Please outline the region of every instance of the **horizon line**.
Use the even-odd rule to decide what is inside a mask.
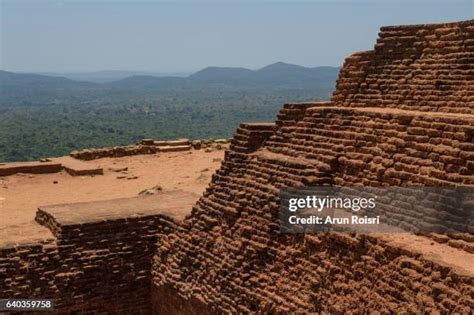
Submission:
[[[196,70],[174,70],[170,71],[156,70],[126,69],[112,69],[90,70],[12,70],[1,68],[0,67],[0,71],[10,72],[14,73],[31,74],[48,74],[46,73],[55,74],[85,74],[105,72],[142,72],[146,73],[167,74],[192,74],[208,68],[217,68],[240,69],[245,69],[253,71],[257,71],[266,67],[271,66],[277,64],[283,64],[301,67],[310,69],[315,68],[327,67],[332,68],[340,68],[343,66],[341,65],[336,66],[332,65],[322,65],[310,66],[302,65],[294,63],[284,62],[279,61],[267,64],[258,68],[254,68],[242,66],[219,66],[213,65],[205,66]]]

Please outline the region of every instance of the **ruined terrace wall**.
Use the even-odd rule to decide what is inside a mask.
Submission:
[[[330,171],[333,184],[338,185],[352,185],[381,186],[385,185],[402,186],[414,186],[418,185],[435,186],[474,185],[474,116],[420,112],[374,108],[342,108],[334,106],[307,108],[305,117],[291,125],[281,126],[265,143],[263,149],[276,154],[281,154],[305,160],[316,169]]]
[[[421,116],[414,112],[401,112],[395,113],[366,109],[343,109],[335,107],[306,108],[304,118],[289,119],[285,114],[285,123],[263,142],[261,148],[245,150],[240,146],[231,146],[221,168],[213,177],[211,185],[193,209],[192,215],[186,222],[188,231],[181,233],[173,233],[163,238],[154,265],[154,286],[157,293],[162,288],[171,288],[181,299],[181,304],[191,308],[188,303],[197,300],[211,312],[249,313],[256,312],[340,312],[349,310],[362,313],[368,309],[375,309],[387,312],[397,310],[416,313],[433,311],[454,312],[467,312],[470,303],[468,296],[472,286],[473,277],[461,276],[451,269],[428,260],[416,253],[391,246],[379,239],[337,234],[305,235],[281,235],[278,224],[279,188],[324,184],[351,185],[361,183],[372,185],[446,184],[452,185],[473,183],[472,164],[468,170],[466,162],[473,159],[458,159],[459,154],[472,155],[472,119],[449,119],[443,115]],[[418,128],[417,124],[432,124],[438,132],[421,144],[416,133],[411,133],[409,128]],[[439,153],[443,162],[428,156],[424,149],[428,145],[432,149],[442,147],[444,151]],[[156,313],[160,313],[167,302],[154,295]],[[440,167],[440,172],[419,173],[423,166],[436,167]],[[251,133],[242,125],[235,138],[240,139]],[[460,240],[466,248],[465,256],[472,248],[471,239]],[[450,166],[457,157],[460,166]],[[453,157],[449,155],[450,150],[457,151]],[[437,174],[449,174],[441,179]]]
[[[185,230],[167,235],[163,238],[153,265],[154,313],[191,314],[195,304],[208,313],[366,313],[370,311],[420,313],[469,313],[472,308],[472,289],[474,280],[472,273],[445,263],[441,258],[459,257],[461,262],[472,260],[473,235],[463,234],[444,241],[464,250],[437,244],[428,237],[409,235],[432,251],[444,252],[438,258],[421,254],[417,250],[394,244],[379,236],[327,233],[300,235],[281,234],[279,223],[279,190],[283,187],[296,187],[327,184],[348,185],[399,186],[422,185],[460,186],[473,185],[473,80],[471,68],[473,21],[450,24],[382,28],[381,37],[374,51],[355,54],[345,62],[332,103],[323,104],[286,104],[279,115],[272,134],[259,135],[264,139],[259,147],[252,146],[248,138],[255,135],[257,127],[244,124],[238,129],[221,167],[213,176],[211,184],[184,223]],[[172,292],[181,306],[172,309],[159,292]]]
[[[51,298],[55,300],[55,314],[81,313],[146,314],[151,313],[151,260],[156,251],[156,245],[161,234],[167,233],[176,228],[176,223],[170,217],[159,214],[150,215],[118,216],[111,212],[105,215],[103,219],[79,222],[59,223],[57,218],[46,210],[38,210],[36,221],[50,229],[54,236],[51,240],[35,243],[2,245],[0,249],[0,298]],[[79,214],[72,210],[69,218],[73,219]],[[132,213],[140,209],[130,209]]]
[[[345,106],[366,107],[389,107],[403,109],[413,109],[427,111],[473,113],[474,97],[474,20],[462,22],[443,24],[415,25],[382,27],[374,50],[356,53],[347,58],[339,76],[336,89],[331,100]]]

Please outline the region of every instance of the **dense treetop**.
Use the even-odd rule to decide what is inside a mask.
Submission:
[[[308,68],[281,63],[277,63],[255,71],[241,68],[206,68],[188,77],[172,77],[134,76],[107,83],[97,83],[78,81],[65,78],[31,74],[22,74],[0,71],[0,161],[34,160],[43,157],[64,155],[75,149],[130,144],[143,138],[172,139],[179,137],[198,138],[230,137],[240,122],[274,120],[277,112],[284,102],[325,100],[330,97],[339,69],[330,67]]]

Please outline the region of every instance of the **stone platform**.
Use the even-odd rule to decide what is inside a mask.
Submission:
[[[132,314],[151,314],[151,269],[152,257],[156,254],[157,242],[165,238],[167,234],[180,229],[180,221],[189,214],[199,195],[178,190],[172,190],[152,195],[103,201],[56,205],[39,207],[35,221],[51,230],[52,236],[33,242],[6,245],[0,248],[0,298],[28,297],[54,298],[56,313],[88,313],[93,308],[93,313]]]
[[[75,176],[98,175],[103,175],[103,168],[76,159],[71,157],[65,156],[66,157],[55,158],[53,160],[62,164],[62,166],[70,175]]]
[[[34,162],[26,162],[4,163],[0,163],[0,176],[7,176],[12,175],[18,173],[27,173],[36,174],[53,173],[61,171],[62,167],[61,163],[51,161],[43,162],[36,161]]]
[[[10,176],[18,173],[37,174],[55,173],[64,170],[73,176],[98,175],[102,175],[104,170],[100,167],[95,165],[89,164],[71,157],[65,156],[66,157],[51,158],[44,162],[39,161],[27,162],[0,163],[0,176]]]
[[[79,226],[87,224],[101,223],[123,219],[134,219],[159,215],[165,216],[177,221],[181,220],[190,213],[191,208],[199,197],[199,195],[186,192],[179,190],[166,191],[153,195],[146,195],[128,198],[115,199],[102,201],[43,206],[39,207],[36,217],[36,221],[43,225],[47,226],[55,235],[62,229]]]

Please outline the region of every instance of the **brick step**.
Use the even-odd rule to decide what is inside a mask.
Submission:
[[[157,146],[158,152],[175,152],[188,151],[192,149],[192,146],[190,145],[174,145],[170,146]]]
[[[160,147],[179,147],[188,146],[191,144],[189,139],[178,139],[176,140],[158,141],[153,141],[153,145]]]
[[[103,168],[97,165],[89,163],[67,156],[66,157],[54,158],[53,161],[60,162],[63,167],[70,175],[75,176],[103,175]]]
[[[53,161],[41,162],[26,162],[4,163],[0,163],[0,176],[6,176],[13,175],[19,173],[41,174],[48,173],[53,173],[61,171],[62,167],[61,163],[55,162]]]

